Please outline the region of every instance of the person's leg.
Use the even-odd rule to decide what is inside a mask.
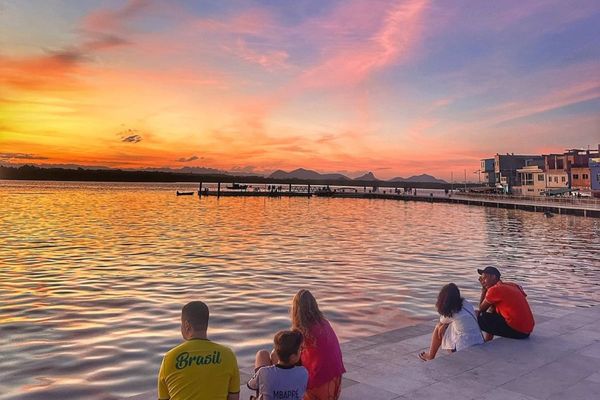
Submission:
[[[279,361],[279,359],[274,349],[273,349],[270,354],[270,359],[271,365],[276,365]]]
[[[448,325],[441,324],[437,324],[434,329],[432,335],[431,340],[430,347],[428,352],[423,352],[419,354],[419,358],[425,361],[434,359],[440,346],[441,346],[443,336]]]
[[[478,318],[480,329],[486,332],[485,340],[488,341],[495,335],[503,337],[518,339],[523,339],[529,337],[529,335],[515,330],[509,326],[501,315],[496,313],[481,313]]]
[[[270,353],[266,350],[260,350],[256,353],[255,362],[255,371],[264,366],[267,366],[272,365],[271,362]]]

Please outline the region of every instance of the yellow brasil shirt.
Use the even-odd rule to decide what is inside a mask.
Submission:
[[[158,376],[158,399],[185,400],[226,400],[229,393],[238,393],[240,389],[240,383],[239,372],[235,355],[231,349],[204,339],[193,339],[185,342],[167,352],[163,359]]]

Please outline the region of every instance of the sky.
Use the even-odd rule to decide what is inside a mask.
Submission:
[[[537,154],[560,152],[568,148],[597,148],[600,140],[600,7],[598,0],[483,1],[275,0],[253,1],[61,0],[0,0],[0,163],[70,164],[124,168],[163,167],[177,168],[194,166],[255,173],[302,168],[357,176],[369,170],[382,179],[428,173],[444,179],[478,171],[480,159],[499,153]]]

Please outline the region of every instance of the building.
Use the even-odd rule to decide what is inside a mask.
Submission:
[[[515,186],[520,186],[519,180],[518,170],[528,166],[538,166],[540,169],[544,167],[544,157],[536,155],[514,155],[514,153],[504,155],[496,154],[494,160],[494,167],[496,187],[501,188],[504,193],[512,193],[512,188]]]
[[[517,195],[532,196],[539,196],[544,195],[547,189],[546,175],[544,170],[537,165],[531,165],[517,170],[519,184],[513,187],[513,194]]]
[[[591,186],[590,173],[590,169],[589,165],[585,167],[572,167],[570,179],[571,183],[571,188],[577,190],[582,193],[590,193]]]
[[[600,157],[598,158],[589,158],[588,164],[590,171],[590,180],[591,192],[594,197],[600,198]]]
[[[487,186],[494,187],[496,183],[496,178],[494,166],[494,158],[487,159],[482,159],[481,162],[479,173],[483,174],[484,182]]]
[[[565,170],[559,169],[552,169],[545,171],[546,181],[546,190],[569,189],[569,174]]]
[[[590,193],[590,180],[589,159],[595,156],[598,157],[598,151],[593,150],[569,149],[562,154],[552,154],[544,155],[544,163],[545,169],[553,186],[562,186],[563,179],[566,179],[568,188],[585,193]]]

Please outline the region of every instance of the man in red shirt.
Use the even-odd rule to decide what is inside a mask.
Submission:
[[[517,339],[521,339],[528,338],[534,327],[535,322],[524,291],[519,285],[512,283],[504,282],[500,280],[500,272],[494,267],[485,267],[487,268],[477,270],[480,275],[479,280],[482,286],[482,291],[478,315],[478,322],[481,329],[486,332],[485,341],[492,340],[494,335]]]

